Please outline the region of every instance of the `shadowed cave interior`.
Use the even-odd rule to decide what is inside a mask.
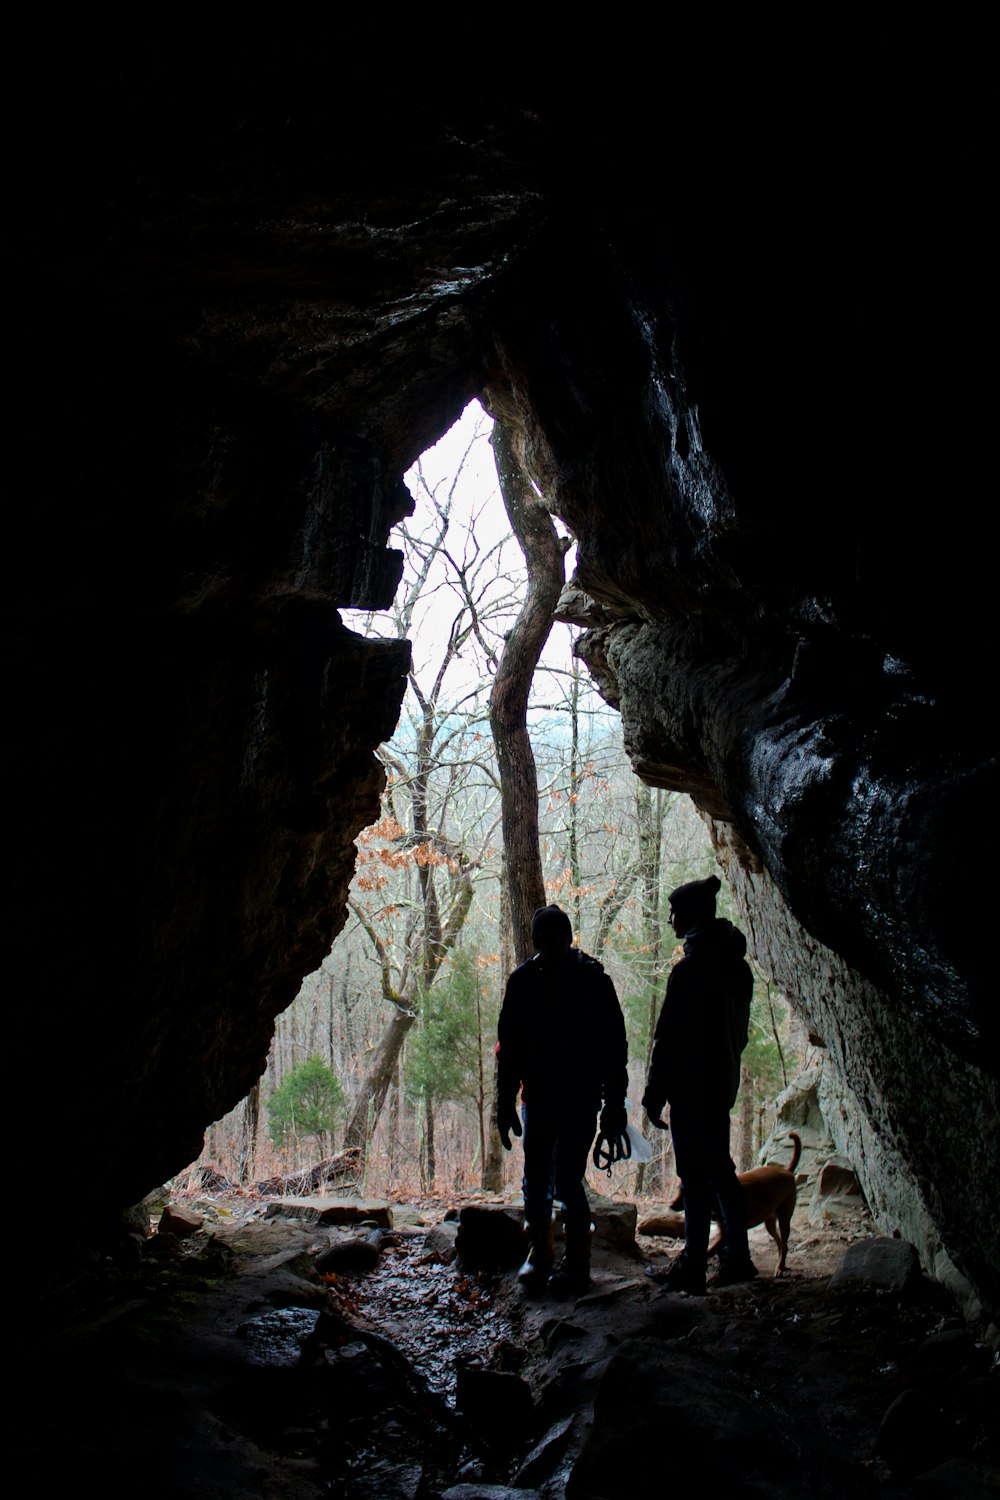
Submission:
[[[919,150],[928,124],[914,112],[889,178],[869,121],[828,115],[791,136],[766,124],[726,138],[665,139],[657,108],[507,103],[330,96],[304,49],[293,72],[260,61],[231,86],[183,94],[169,64],[110,70],[59,144],[26,237],[33,255],[24,390],[71,389],[28,404],[21,432],[33,480],[13,510],[11,671],[21,711],[7,730],[13,810],[9,943],[23,999],[43,986],[55,1043],[46,1063],[49,1095],[76,1100],[71,1119],[39,1119],[31,1150],[39,1161],[83,1163],[93,1231],[196,1156],[204,1127],[243,1097],[262,1069],[274,1021],[342,925],[356,833],[376,815],[381,773],[372,748],[394,728],[408,663],[406,646],[362,640],[341,624],[338,607],[386,608],[401,566],[386,537],[410,503],[399,476],[476,394],[515,429],[522,463],[580,547],[572,618],[588,627],[579,648],[606,698],[621,710],[632,766],[651,784],[687,790],[707,813],[755,958],[795,1004],[824,1048],[827,1117],[883,1228],[914,1243],[924,1268],[990,1323],[999,1305],[996,1005],[987,950],[982,819],[996,804],[995,734],[984,710],[983,653],[992,635],[992,553],[977,533],[973,456],[956,435],[968,419],[967,281],[951,280],[945,258],[976,209],[953,156]],[[38,1018],[23,1004],[12,1056],[24,1059]],[[948,281],[948,308],[932,317],[927,303]]]

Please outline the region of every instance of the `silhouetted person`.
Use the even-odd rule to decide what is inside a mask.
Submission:
[[[685,1249],[662,1279],[671,1290],[705,1293],[707,1253],[713,1204],[718,1199],[724,1234],[724,1248],[716,1286],[749,1280],[758,1275],[749,1254],[741,1192],[729,1148],[729,1114],[739,1089],[741,1055],[747,1043],[753,976],[745,960],[746,938],[730,922],[715,917],[716,896],[722,882],[714,876],[677,887],[670,895],[670,923],[677,937],[684,939],[684,958],[672,969],[658,1022],[643,1105],[654,1124],[666,1128],[660,1118],[666,1101],[670,1106],[670,1122],[677,1170],[682,1182],[685,1217]]]
[[[589,1151],[596,1135],[599,1109],[601,1134],[621,1147],[626,1136],[627,1047],[624,1020],[614,987],[600,963],[573,946],[569,916],[555,905],[536,910],[532,922],[532,939],[538,952],[509,976],[498,1026],[498,1128],[504,1149],[511,1150],[510,1134],[522,1134],[516,1102],[521,1089],[524,1130],[523,1195],[531,1249],[519,1275],[527,1290],[538,1293],[548,1285],[554,1294],[581,1293],[589,1286],[592,1224],[584,1180]],[[553,1199],[564,1204],[565,1260],[552,1278],[554,1247]]]

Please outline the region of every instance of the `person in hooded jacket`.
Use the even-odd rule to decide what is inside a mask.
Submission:
[[[567,914],[554,904],[534,912],[531,937],[537,952],[510,974],[498,1023],[497,1123],[503,1147],[511,1150],[511,1134],[523,1134],[516,1101],[521,1092],[524,1127],[523,1194],[530,1249],[518,1276],[528,1293],[581,1294],[589,1286],[592,1224],[584,1177],[600,1114],[600,1135],[611,1144],[615,1159],[627,1153],[627,1041],[622,1011],[612,981],[600,963],[572,945],[572,928]],[[554,1274],[554,1199],[564,1204],[565,1259]]]
[[[724,1235],[724,1248],[715,1286],[750,1280],[758,1274],[749,1254],[745,1214],[736,1169],[729,1150],[729,1115],[739,1089],[741,1056],[747,1042],[753,977],[745,958],[746,938],[729,921],[715,917],[716,897],[722,883],[714,876],[682,885],[670,894],[670,924],[684,945],[684,956],[671,972],[656,1030],[643,1106],[655,1126],[667,1128],[660,1116],[667,1102],[677,1170],[682,1182],[685,1219],[685,1249],[662,1279],[669,1289],[699,1295],[706,1291],[707,1252],[714,1204],[718,1201]]]

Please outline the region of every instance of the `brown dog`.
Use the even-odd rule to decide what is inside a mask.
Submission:
[[[748,1229],[764,1224],[780,1251],[775,1276],[780,1276],[785,1269],[789,1240],[790,1225],[796,1202],[795,1171],[801,1155],[801,1139],[795,1132],[789,1132],[788,1137],[793,1144],[793,1155],[787,1167],[771,1164],[737,1174],[737,1180],[741,1185]],[[708,1255],[718,1254],[724,1243],[724,1235],[721,1231],[715,1241],[709,1246]],[[680,1194],[671,1206],[676,1209],[682,1207],[683,1199]]]

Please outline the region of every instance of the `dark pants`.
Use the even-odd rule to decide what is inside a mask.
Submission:
[[[736,1170],[729,1151],[729,1114],[727,1109],[709,1108],[702,1105],[671,1104],[669,1117],[677,1170],[682,1182],[685,1214],[685,1255],[697,1267],[705,1264],[710,1232],[712,1209],[718,1200],[725,1238],[725,1254],[738,1260],[748,1257],[746,1217]]]
[[[551,1110],[525,1104],[522,1108],[524,1167],[522,1186],[528,1230],[543,1230],[550,1220],[554,1198],[564,1205],[563,1222],[568,1235],[589,1232],[591,1216],[583,1180],[591,1147],[596,1136],[597,1108],[593,1107]]]

